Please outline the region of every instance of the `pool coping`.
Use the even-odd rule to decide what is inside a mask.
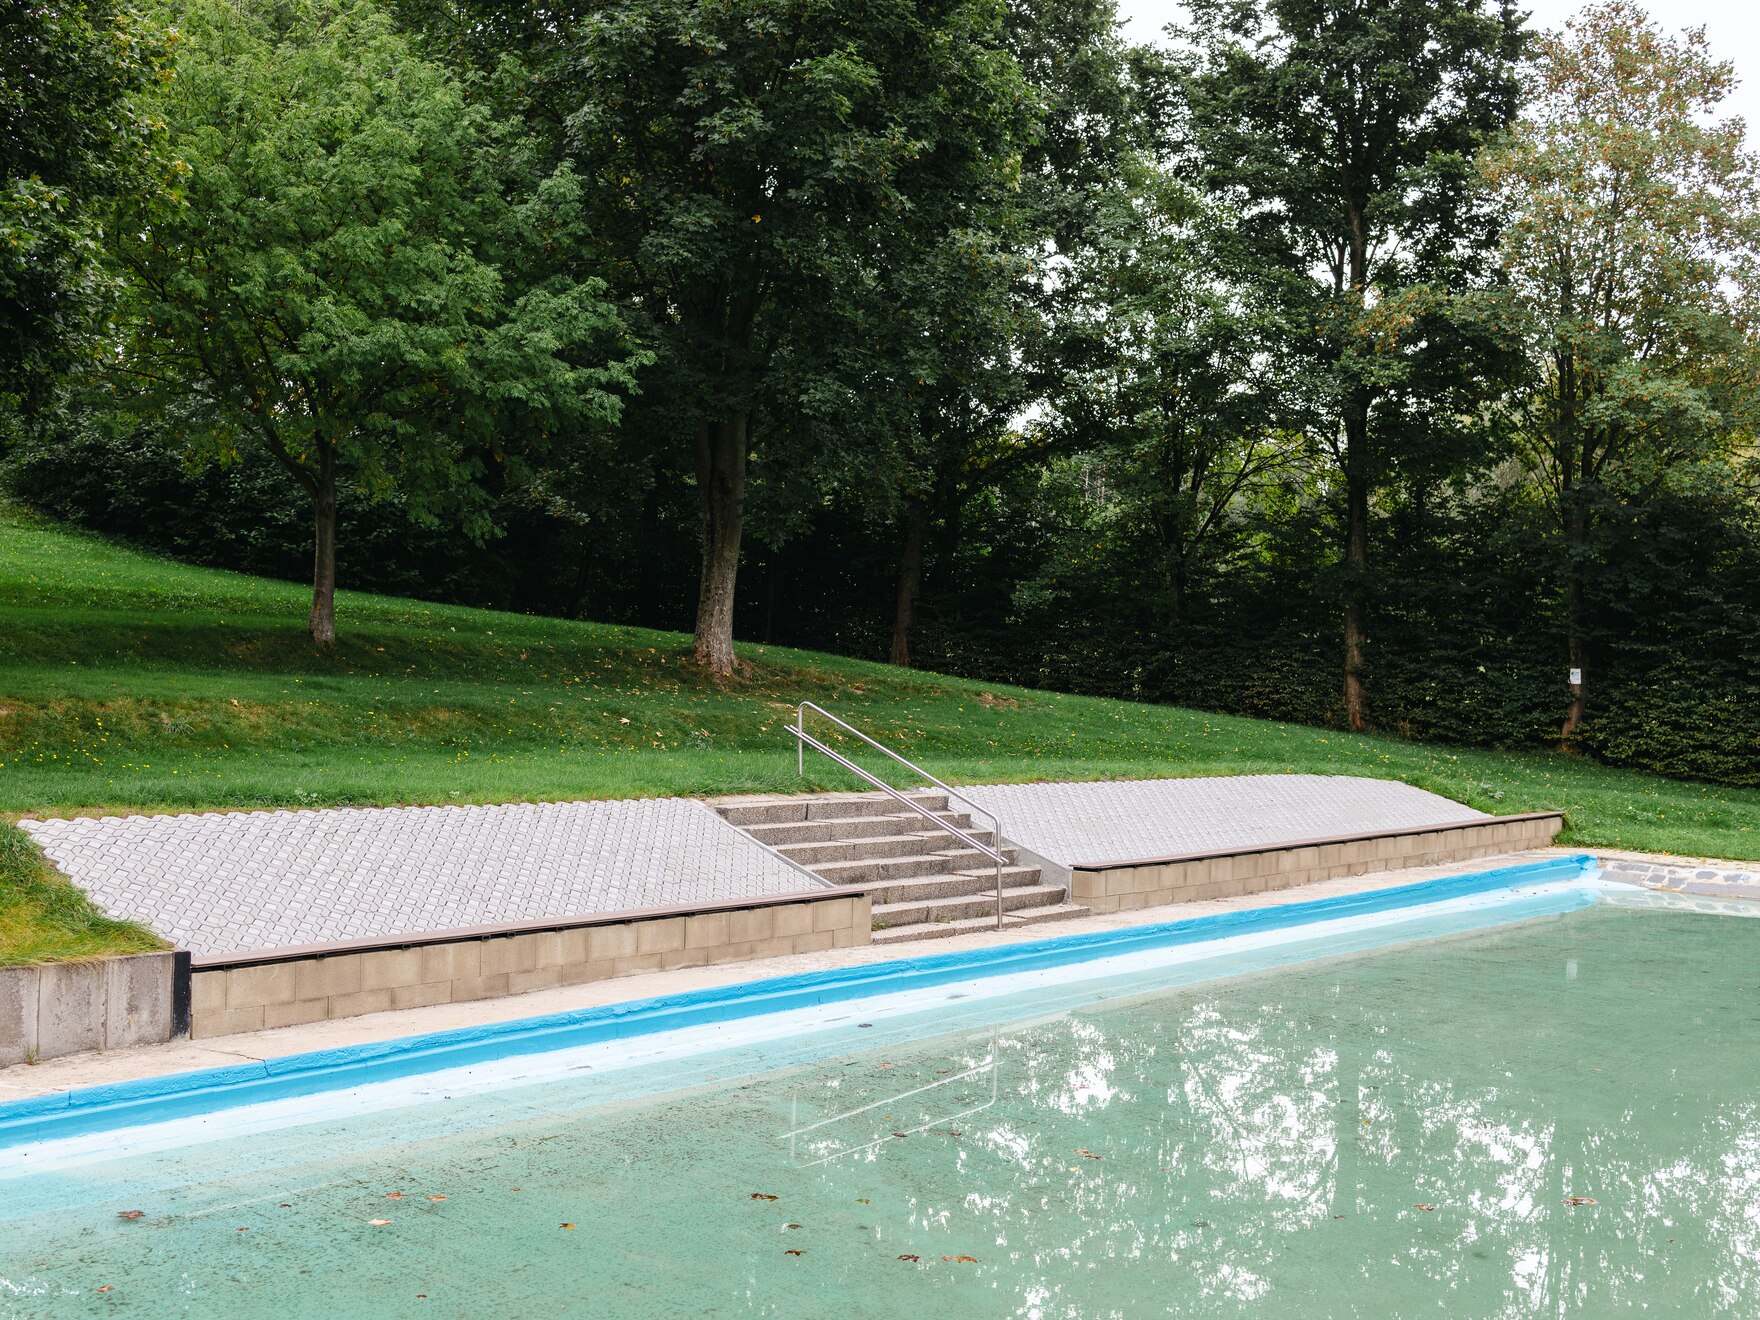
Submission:
[[[248,1104],[332,1091],[520,1055],[621,1039],[961,980],[1045,969],[1123,953],[1189,944],[1446,901],[1524,884],[1551,883],[1593,874],[1597,862],[1588,854],[1569,855],[1351,894],[1204,915],[1180,920],[883,962],[845,966],[254,1061],[89,1086],[0,1103],[0,1148],[205,1114]]]

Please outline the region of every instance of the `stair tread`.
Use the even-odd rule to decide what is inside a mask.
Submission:
[[[973,933],[996,929],[994,914],[983,917],[964,918],[946,922],[927,922],[893,926],[873,932],[872,942],[878,944],[900,943],[915,940],[944,938],[963,933]],[[1079,917],[1090,913],[1086,906],[1065,903],[1048,905],[1005,913],[1003,929]]]

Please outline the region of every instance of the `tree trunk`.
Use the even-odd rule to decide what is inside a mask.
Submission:
[[[927,506],[922,500],[910,500],[904,545],[900,557],[890,655],[890,662],[897,666],[910,668],[910,632],[915,623],[917,599],[921,583],[928,518]]]
[[[1583,679],[1587,679],[1586,592],[1583,564],[1587,552],[1588,516],[1582,505],[1579,492],[1569,492],[1566,522],[1567,557],[1566,608],[1568,664],[1571,669],[1581,671]],[[1570,750],[1572,736],[1586,717],[1586,681],[1570,684],[1571,700],[1561,734],[1561,742],[1565,750]]]
[[[702,562],[694,647],[696,661],[718,676],[729,676],[734,669],[733,618],[743,521],[743,500],[747,467],[748,414],[740,413],[724,420],[703,422],[699,426],[696,467],[702,511]]]
[[[1187,573],[1186,562],[1186,551],[1183,547],[1175,551],[1171,559],[1168,595],[1169,622],[1172,627],[1177,628],[1183,620]]]
[[[1365,687],[1363,677],[1363,651],[1365,632],[1365,599],[1367,588],[1369,511],[1368,410],[1367,401],[1354,398],[1347,404],[1345,470],[1347,509],[1345,560],[1347,578],[1344,617],[1344,712],[1348,729],[1359,732],[1364,726]]]
[[[313,491],[314,535],[313,598],[308,625],[309,636],[316,645],[327,648],[334,646],[336,639],[334,612],[337,498],[336,483],[336,458],[334,446],[320,445],[318,470]]]

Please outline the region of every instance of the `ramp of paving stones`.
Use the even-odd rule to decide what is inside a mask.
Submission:
[[[697,800],[664,799],[476,806],[218,813],[22,821],[49,858],[113,917],[141,922],[175,944],[199,954],[221,954],[665,906],[678,906],[817,890],[826,883],[742,833]]]
[[[961,792],[998,817],[1005,840],[1064,868],[1160,858],[1415,827],[1492,819],[1450,800],[1403,783],[1354,777],[1303,775],[1262,775],[1229,777],[963,787]]]

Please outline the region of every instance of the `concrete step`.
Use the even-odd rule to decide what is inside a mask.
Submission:
[[[875,905],[912,902],[932,899],[972,895],[981,896],[988,895],[993,905],[995,892],[995,876],[992,870],[977,874],[937,874],[867,887],[871,900]],[[1008,888],[1039,884],[1042,878],[1038,868],[1004,868],[1005,893]]]
[[[872,860],[897,856],[933,854],[963,847],[959,840],[943,831],[932,830],[856,839],[779,845],[776,851],[799,864],[810,867],[837,862]]]
[[[891,926],[873,931],[872,942],[876,944],[891,944],[950,937],[957,934],[981,932],[995,929],[993,908],[989,916]],[[1027,925],[1063,920],[1086,915],[1089,910],[1081,905],[1062,903],[1005,912],[1004,929]]]
[[[990,875],[994,878],[994,866],[982,854],[970,849],[956,848],[944,851],[861,860],[825,862],[808,868],[820,877],[838,884],[868,884],[930,875],[956,873],[970,868],[988,866]]]
[[[728,822],[742,828],[750,826],[871,816],[905,810],[886,794],[870,793],[827,796],[804,795],[795,797],[710,799],[708,804]],[[948,807],[947,795],[936,791],[914,791],[906,794],[932,811],[945,811]]]
[[[895,835],[932,828],[925,819],[911,812],[901,810],[895,813],[827,820],[783,822],[739,827],[753,837],[774,847],[790,844],[836,841],[882,835]],[[953,812],[937,812],[934,818],[954,825],[984,842],[989,842],[991,833],[988,829],[974,825],[966,814]]]
[[[875,928],[943,922],[990,915],[994,919],[996,897],[993,890],[990,894],[978,894],[874,905],[872,912]],[[1066,896],[1062,885],[1025,885],[1004,889],[1002,899],[1004,914],[1021,909],[1060,904]]]

